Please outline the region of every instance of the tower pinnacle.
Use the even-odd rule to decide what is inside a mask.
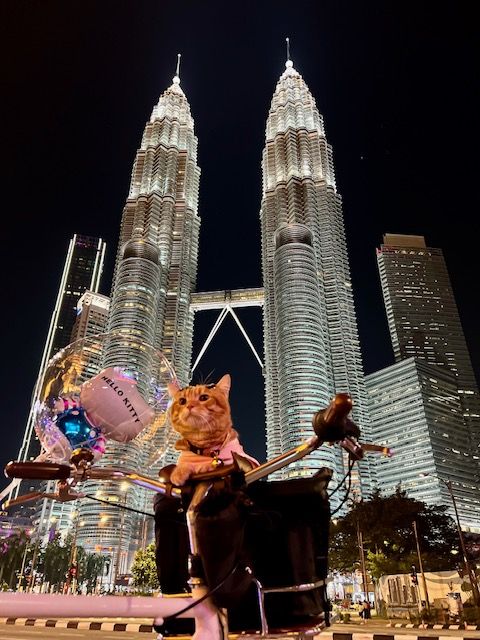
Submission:
[[[289,37],[286,37],[287,58],[287,59],[285,64],[286,68],[291,68],[293,67],[293,63],[291,59],[290,58],[290,42]]]
[[[173,83],[176,84],[180,84],[180,80],[179,73],[180,65],[181,55],[179,52],[177,55],[177,62],[175,75],[173,79]]]

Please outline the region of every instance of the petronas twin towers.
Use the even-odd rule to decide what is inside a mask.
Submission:
[[[263,163],[263,187],[260,214],[262,241],[267,456],[275,456],[311,436],[311,414],[325,406],[335,392],[350,392],[354,399],[356,419],[368,430],[362,367],[345,237],[341,198],[336,189],[332,149],[326,139],[323,122],[311,92],[289,59],[276,87],[267,121]],[[195,290],[200,220],[198,214],[199,168],[197,164],[197,140],[188,102],[176,71],[172,85],[162,94],[147,124],[133,167],[129,196],[123,213],[112,293],[109,330],[121,330],[163,351],[171,362],[182,384],[186,384],[190,377],[193,325],[192,294]],[[336,470],[334,483],[342,478],[345,466],[341,453],[332,446],[291,467],[285,472],[288,477],[310,475],[313,469],[326,465]],[[361,474],[355,478],[357,491],[369,491],[369,467],[360,466]],[[128,352],[107,354],[113,363],[130,360]],[[138,465],[138,452],[128,452],[129,445],[120,455]],[[133,530],[123,538],[136,538]]]
[[[289,59],[275,89],[267,121],[265,147],[263,153],[263,188],[260,214],[262,237],[262,262],[265,297],[264,322],[266,376],[267,444],[268,457],[277,455],[311,436],[311,415],[320,407],[326,406],[335,392],[350,392],[355,401],[355,415],[364,428],[367,424],[361,359],[345,237],[341,197],[336,191],[332,149],[326,139],[322,117],[304,80]],[[343,461],[338,449],[322,450],[287,470],[287,476],[309,475],[321,462],[342,471]],[[362,483],[368,484],[368,470],[364,469]]]

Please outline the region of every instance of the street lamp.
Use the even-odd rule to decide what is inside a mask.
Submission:
[[[427,584],[424,572],[418,536],[417,525],[415,519],[412,524],[415,536],[416,545],[419,564],[419,568],[421,573],[423,585],[425,596],[425,600],[427,611],[430,611],[430,605]]]
[[[369,601],[368,588],[368,583],[365,558],[363,540],[363,535],[360,526],[359,520],[357,518],[357,536],[360,559],[360,562],[362,574],[362,579],[364,588],[365,598],[366,601]]]
[[[472,588],[473,599],[476,606],[480,606],[480,596],[479,589],[475,572],[471,567],[467,554],[465,542],[460,523],[460,521],[455,496],[453,492],[451,480],[446,480],[438,476],[432,476],[444,483],[447,488],[453,504],[457,529],[459,537],[460,545],[466,572],[469,577]],[[425,473],[420,473],[421,477],[431,476],[433,474]]]
[[[129,483],[124,482],[120,484],[120,488],[123,493],[123,503],[121,509],[122,510],[121,517],[119,536],[118,546],[116,558],[115,562],[114,581],[114,589],[117,582],[120,572],[120,568],[122,556],[122,551],[123,535],[125,516],[125,511],[127,499],[127,491],[129,487]]]

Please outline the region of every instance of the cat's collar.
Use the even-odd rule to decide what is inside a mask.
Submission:
[[[187,440],[189,452],[190,451],[198,455],[204,455],[212,457],[218,457],[222,448],[217,448],[213,449],[210,447],[201,448],[195,446],[188,441]]]
[[[226,437],[220,446],[212,447],[207,446],[202,448],[201,447],[197,447],[187,440],[186,441],[189,450],[194,453],[198,455],[209,456],[215,459],[218,459],[222,451],[225,447],[231,438],[231,434],[227,433]]]

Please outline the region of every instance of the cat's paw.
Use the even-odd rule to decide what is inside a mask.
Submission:
[[[177,465],[173,471],[170,476],[170,480],[174,485],[179,486],[183,486],[188,480],[193,473],[193,469],[189,466],[185,465]]]
[[[170,481],[177,486],[182,486],[195,474],[210,472],[214,468],[211,462],[204,462],[206,463],[184,464],[178,464],[171,474]]]
[[[211,471],[215,469],[214,465],[213,464],[211,460],[210,462],[200,463],[196,464],[195,466],[194,473],[197,474],[206,473]]]

